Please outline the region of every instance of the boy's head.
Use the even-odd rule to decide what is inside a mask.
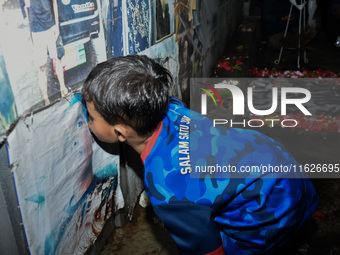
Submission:
[[[171,93],[172,81],[172,77],[169,71],[146,56],[131,55],[129,56],[114,58],[99,64],[93,69],[85,81],[82,91],[83,98],[88,103],[93,103],[94,108],[103,118],[109,125],[123,124],[133,128],[140,137],[149,137],[156,129],[163,117],[169,103],[169,98]]]

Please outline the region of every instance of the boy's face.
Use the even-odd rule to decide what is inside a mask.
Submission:
[[[105,120],[101,115],[95,108],[93,102],[86,102],[87,109],[89,116],[89,122],[88,124],[89,128],[94,135],[101,141],[109,143],[114,143],[118,142],[118,138],[115,132],[115,128],[107,122]]]

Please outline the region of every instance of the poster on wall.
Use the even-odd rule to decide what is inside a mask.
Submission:
[[[174,11],[174,0],[154,0],[156,1],[152,1],[152,14],[153,18],[152,27],[153,43],[157,43],[168,37],[174,33],[175,20],[174,19],[175,16]]]
[[[190,103],[190,78],[192,78],[193,66],[193,59],[194,55],[193,54],[194,50],[193,43],[193,38],[192,31],[188,30],[187,32],[178,37],[178,59],[179,65],[178,78],[178,82],[182,95],[182,99],[188,106]]]
[[[118,57],[124,55],[124,48],[123,37],[124,39],[123,30],[122,5],[122,1],[114,0],[113,1],[109,0],[102,0],[102,10],[103,22],[106,36],[107,48],[107,52],[108,58]]]
[[[128,53],[131,55],[137,54],[145,49],[150,47],[150,25],[151,21],[149,0],[126,0],[126,14],[127,18],[128,38],[128,43],[129,47]]]
[[[29,248],[31,254],[84,254],[91,244],[96,240],[106,222],[115,210],[122,206],[118,197],[118,183],[119,159],[118,155],[109,154],[100,148],[93,140],[86,123],[86,112],[78,96],[74,97],[68,97],[42,111],[20,118],[7,140],[9,162],[13,172],[18,200]]]
[[[5,36],[0,37],[6,68],[16,104],[18,115],[47,105],[59,98],[64,96],[71,90],[78,88],[94,66],[106,56],[105,44],[99,12],[99,6],[97,0],[74,0],[70,1],[64,0],[49,1],[43,0],[6,0],[0,11],[0,33]]]

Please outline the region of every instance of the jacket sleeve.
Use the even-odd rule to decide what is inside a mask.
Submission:
[[[198,254],[220,255],[224,254],[224,251],[220,234],[218,227],[213,220],[213,209],[208,207],[191,203],[181,202],[174,204],[162,204],[153,206],[156,215],[162,220],[170,234],[178,246],[179,253],[187,255],[191,254],[200,255]]]

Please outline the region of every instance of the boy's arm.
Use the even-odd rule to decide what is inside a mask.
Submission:
[[[181,202],[174,204],[162,204],[153,206],[154,210],[158,217],[162,220],[178,247],[180,254],[193,254],[197,255],[201,254],[218,255],[224,254],[224,251],[219,230],[213,219],[213,209],[208,207],[191,203]]]

